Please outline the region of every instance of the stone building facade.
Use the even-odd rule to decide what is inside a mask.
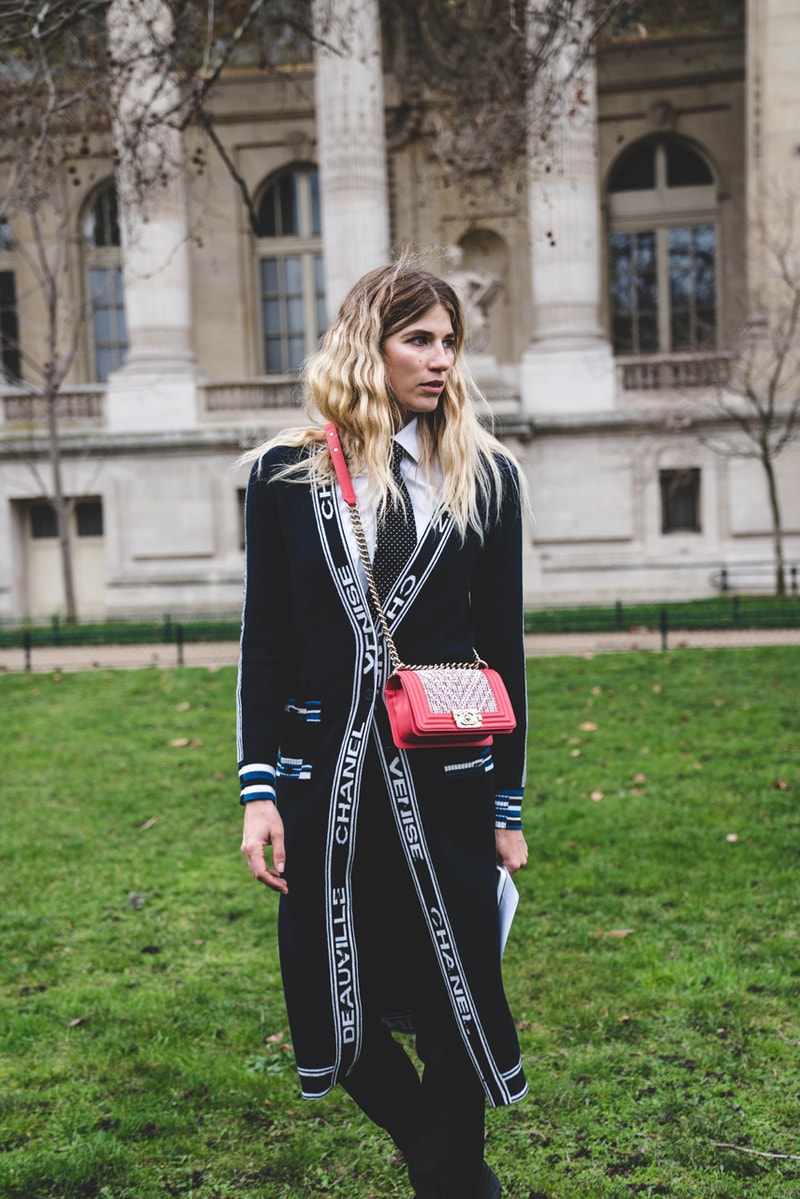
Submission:
[[[533,140],[517,172],[477,172],[465,190],[450,178],[432,104],[416,137],[392,137],[402,93],[381,35],[378,0],[342,0],[354,17],[345,53],[326,50],[269,79],[244,63],[228,69],[213,104],[218,134],[257,202],[256,233],[229,173],[187,138],[174,151],[185,162],[142,214],[125,205],[125,162],[115,172],[110,146],[98,139],[77,184],[64,197],[69,216],[69,287],[89,312],[72,375],[59,404],[66,493],[77,501],[71,517],[80,616],[230,614],[239,608],[243,564],[242,497],[247,472],[234,464],[240,451],[295,420],[295,373],[351,281],[405,244],[417,247],[466,291],[490,284],[473,308],[470,353],[496,421],[528,473],[535,514],[526,538],[526,592],[530,605],[709,596],[725,567],[735,587],[768,587],[773,557],[768,495],[759,463],[719,453],[715,440],[731,435],[716,406],[737,331],[754,314],[766,264],[759,234],[780,221],[773,194],[799,194],[800,21],[789,0],[715,4],[707,27],[634,40],[607,38],[582,74],[579,111],[558,115],[545,155]],[[45,619],[63,609],[58,550],[46,489],[47,459],[41,413],[27,393],[14,339],[35,349],[42,328],[41,299],[21,247],[27,230],[0,224],[0,308],[5,382],[0,383],[0,620]],[[800,442],[776,459],[788,562],[800,564]],[[129,0],[114,0],[111,37],[138,37]]]

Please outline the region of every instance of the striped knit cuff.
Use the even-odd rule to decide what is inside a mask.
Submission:
[[[522,830],[521,809],[523,790],[505,790],[495,793],[495,829]]]
[[[275,800],[275,768],[269,765],[261,763],[243,763],[239,769],[240,791],[240,803],[244,804],[257,800]]]

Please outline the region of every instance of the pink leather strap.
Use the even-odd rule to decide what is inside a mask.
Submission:
[[[334,465],[345,503],[352,508],[356,506],[356,498],[351,478],[341,446],[337,430],[333,423],[327,422],[324,427],[328,447]]]

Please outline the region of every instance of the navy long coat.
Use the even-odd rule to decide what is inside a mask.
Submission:
[[[314,487],[273,476],[299,452],[277,446],[252,471],[246,497],[246,576],[238,698],[238,753],[243,798],[275,798],[285,826],[289,894],[280,898],[279,950],[294,1049],[305,1097],[320,1097],[342,1078],[359,1056],[362,1035],[359,949],[352,904],[353,855],[370,850],[356,839],[364,762],[377,760],[411,878],[464,1042],[492,1105],[516,1102],[526,1091],[515,1028],[503,992],[498,941],[494,831],[496,802],[501,815],[520,801],[525,773],[526,711],[522,633],[521,522],[515,470],[502,458],[503,492],[499,517],[487,514],[485,539],[469,532],[463,543],[446,513],[429,526],[384,605],[402,660],[420,664],[471,661],[473,648],[504,677],[519,721],[513,734],[495,738],[492,748],[397,750],[390,740],[382,694],[390,666],[383,636],[370,611],[346,540],[333,486]]]

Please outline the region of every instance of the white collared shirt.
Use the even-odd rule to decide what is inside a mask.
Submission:
[[[438,506],[442,483],[442,473],[437,459],[430,479],[420,464],[420,446],[416,417],[393,437],[406,450],[401,465],[401,474],[408,490],[412,505],[417,533],[417,543],[422,539]],[[376,514],[368,502],[369,481],[366,472],[352,476],[353,486],[370,556],[374,556],[376,533]],[[337,500],[349,552],[357,567],[359,577],[365,590],[367,585],[347,505],[342,496],[341,489],[337,488]]]

